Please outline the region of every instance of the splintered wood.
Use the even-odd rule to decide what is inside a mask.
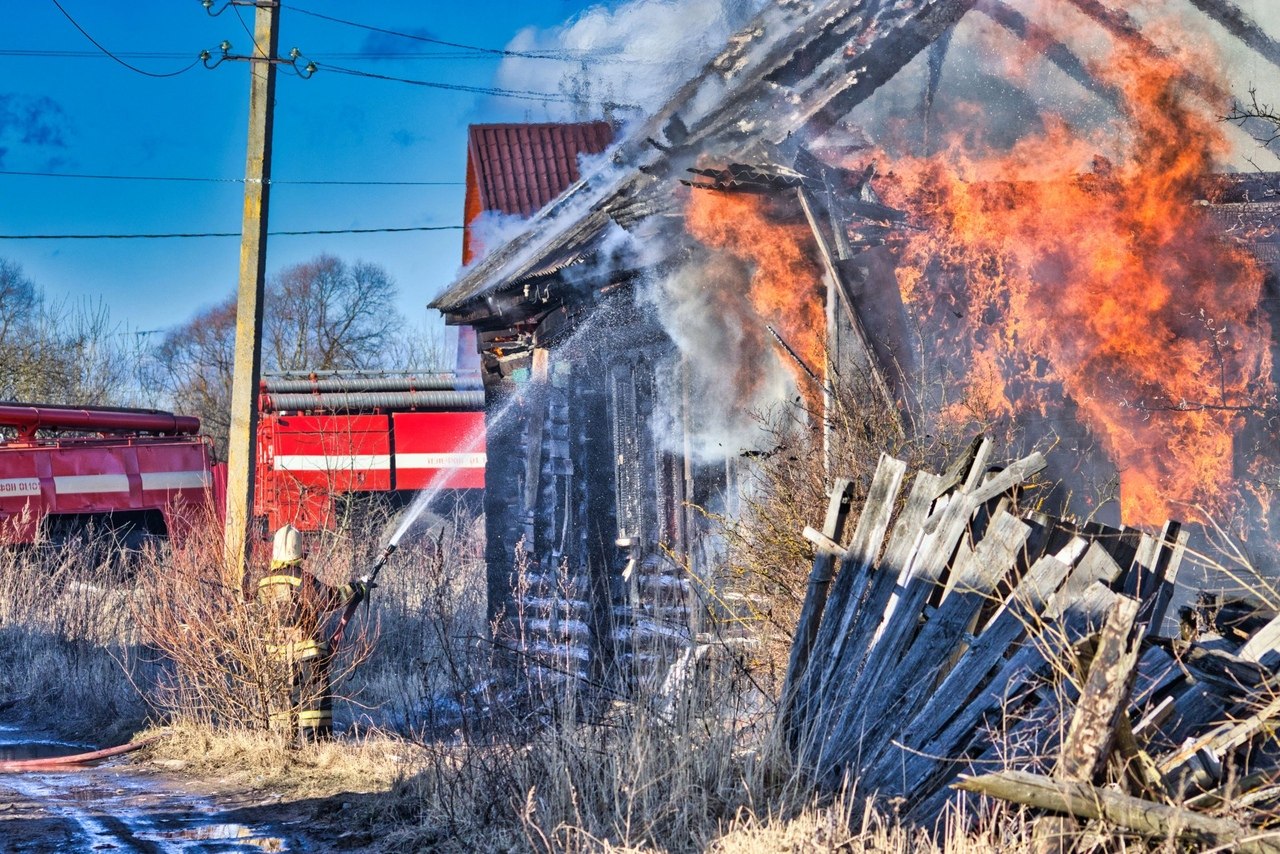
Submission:
[[[894,803],[900,815],[931,826],[962,788],[1085,820],[1105,818],[1140,834],[1185,836],[1188,840],[1280,851],[1280,844],[1255,839],[1261,813],[1280,802],[1280,762],[1266,744],[1280,715],[1280,620],[1249,609],[1214,607],[1207,596],[1178,615],[1169,612],[1188,534],[1172,521],[1158,535],[1091,524],[1080,525],[1017,509],[1016,490],[1045,465],[1038,453],[999,468],[989,466],[990,444],[976,444],[945,476],[922,472],[908,478],[904,462],[882,457],[851,536],[842,537],[850,484],[837,483],[824,531],[806,530],[817,551],[780,701],[779,727],[799,765],[823,788],[847,787]],[[1238,803],[1230,819],[1208,815],[1245,789],[1251,792],[1243,824]],[[1070,820],[1046,817],[1042,830],[1060,837]]]

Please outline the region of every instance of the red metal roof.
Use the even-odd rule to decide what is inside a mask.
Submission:
[[[468,159],[468,190],[473,181],[479,197],[479,211],[498,211],[510,215],[529,216],[558,196],[579,178],[578,158],[580,154],[594,154],[602,151],[613,141],[613,127],[605,121],[578,123],[472,125],[469,130]]]

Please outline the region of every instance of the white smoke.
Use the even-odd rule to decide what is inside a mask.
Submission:
[[[659,319],[681,354],[685,376],[659,377],[667,400],[677,401],[686,393],[693,416],[688,424],[661,423],[662,418],[674,418],[673,411],[656,413],[655,438],[687,438],[694,459],[705,463],[738,456],[744,452],[766,450],[767,435],[763,423],[796,397],[796,388],[765,336],[762,320],[744,300],[734,300],[734,283],[748,280],[751,272],[742,264],[726,257],[709,262],[705,257],[684,266],[650,286],[648,293]]]
[[[1041,132],[1045,117],[1060,119],[1080,137],[1098,142],[1099,153],[1115,159],[1125,143],[1124,120],[1109,103],[1047,59],[1027,62],[1018,36],[975,9],[954,27],[928,121],[933,141],[960,128],[982,137],[972,141],[975,151],[1006,150],[1020,139]],[[1242,103],[1250,100],[1250,89],[1256,89],[1261,104],[1280,104],[1277,68],[1186,0],[1131,0],[1123,9],[1142,27],[1143,35],[1163,50],[1184,58],[1190,71],[1225,88],[1229,96]],[[922,154],[926,132],[924,124],[929,58],[926,50],[851,115],[847,121],[892,155]],[[1087,66],[1108,53],[1106,32],[1072,6],[1052,0],[1029,0],[1008,4],[1031,23],[1064,40],[1064,46]],[[1280,5],[1273,0],[1236,0],[1235,4],[1272,38],[1280,41]],[[1257,144],[1245,131],[1232,127],[1225,130],[1235,150],[1220,165],[1244,170],[1260,154]],[[1201,105],[1215,117],[1227,114],[1230,102]],[[1257,162],[1272,169],[1275,161],[1265,157]]]
[[[548,104],[543,119],[561,121],[606,118],[625,121],[644,117],[660,108],[677,88],[695,76],[764,5],[768,0],[636,0],[612,7],[596,6],[555,29],[523,29],[506,47],[509,51],[555,58],[507,57],[496,74],[495,85],[503,88],[560,94],[565,102]],[[678,439],[680,446],[667,449],[683,453],[686,438],[695,460],[717,460],[760,448],[764,438],[758,415],[788,402],[797,394],[793,382],[764,337],[762,321],[744,303],[727,306],[723,291],[739,292],[741,283],[718,281],[704,258],[644,283],[641,294],[680,353],[681,371],[659,373],[660,399],[672,404],[656,411],[655,440]],[[640,269],[670,269],[669,260],[682,252],[686,240],[678,227],[673,232],[658,224],[637,241],[617,228],[607,238],[591,268],[565,270],[566,277],[588,276],[626,256]],[[588,158],[582,165],[589,182],[610,170],[601,158]],[[499,221],[484,236],[490,246],[509,236],[510,222]],[[682,398],[688,397],[697,416],[688,423],[674,423]],[[749,279],[749,270],[737,269],[740,279]]]
[[[491,210],[481,212],[469,225],[473,249],[476,261],[482,259],[489,251],[504,244],[518,236],[529,228],[529,220],[525,217]]]
[[[561,26],[550,29],[525,28],[505,47],[512,52],[543,54],[554,58],[507,57],[499,67],[495,82],[499,87],[517,90],[563,94],[565,102],[546,105],[547,120],[580,120],[599,117],[624,118],[647,115],[660,107],[677,87],[692,78],[764,4],[766,0],[633,0],[613,9],[597,5]]]

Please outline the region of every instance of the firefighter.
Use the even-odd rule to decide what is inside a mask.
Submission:
[[[332,697],[330,679],[331,649],[322,634],[325,614],[343,606],[364,599],[369,591],[369,585],[356,579],[338,588],[324,583],[303,568],[304,551],[301,532],[290,524],[275,532],[270,573],[259,581],[257,591],[258,600],[270,610],[268,617],[276,627],[267,651],[287,664],[291,687],[288,711],[273,714],[273,723],[296,722],[297,740],[303,744],[332,737]]]

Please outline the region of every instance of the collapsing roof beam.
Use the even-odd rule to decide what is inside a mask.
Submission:
[[[1111,9],[1098,0],[1068,0],[1083,13],[1107,30],[1111,35],[1139,54],[1157,59],[1168,59],[1167,54],[1141,32],[1136,22],[1127,12]],[[1180,76],[1181,82],[1198,96],[1213,105],[1225,107],[1232,99],[1229,93],[1213,82],[1188,69],[1183,69]],[[1240,126],[1257,139],[1264,139],[1274,134],[1275,128],[1268,123],[1252,117],[1240,122]],[[1280,159],[1280,152],[1264,146],[1272,154]]]
[[[826,0],[803,3],[790,0],[765,5],[752,24],[648,120],[618,143],[612,162],[623,166],[615,171],[602,168],[573,187],[539,214],[516,237],[492,250],[431,303],[455,322],[466,322],[468,314],[493,316],[497,311],[481,302],[539,265],[547,257],[613,225],[612,214],[626,210],[650,196],[670,195],[667,183],[705,153],[716,153],[721,160],[755,160],[747,152],[759,143],[766,148],[800,136],[806,126],[814,133],[829,129],[965,14],[975,0],[897,0],[891,4]],[[646,140],[662,140],[678,118],[680,142],[667,138],[662,151]]]
[[[818,71],[800,87],[790,87],[803,107],[791,121],[815,138],[835,127],[845,115],[895,75],[918,54],[926,49],[951,28],[971,9],[975,0],[923,0],[923,2],[884,4],[871,15],[872,20],[861,26],[852,27],[844,34],[844,43],[835,49],[836,60]]]
[[[928,72],[925,94],[923,130],[923,151],[927,155],[932,153],[930,146],[930,130],[933,122],[934,104],[941,80],[942,71],[949,49],[954,29],[948,29],[930,47],[927,54]]]
[[[822,222],[822,214],[827,213],[830,222],[829,212],[822,210],[814,197],[803,187],[797,187],[796,192],[802,210],[810,227],[826,273],[838,292],[837,301],[844,307],[852,333],[857,367],[869,381],[871,389],[881,400],[885,412],[892,413],[894,426],[899,436],[905,438],[905,433],[901,419],[898,414],[895,397],[881,369],[865,327],[857,313],[856,302],[847,282],[835,262],[837,255],[827,238]],[[843,224],[831,222],[833,232]]]
[[[1066,45],[1060,41],[1046,28],[1030,20],[1022,13],[1001,0],[979,0],[973,7],[1019,38],[1040,49],[1043,56],[1085,89],[1119,109],[1121,98],[1118,90],[1101,82],[1088,70],[1083,61]]]
[[[1127,12],[1110,8],[1098,0],[1068,0],[1084,14],[1104,28],[1114,38],[1123,43],[1136,53],[1144,56],[1167,60],[1168,56],[1162,49],[1144,35],[1135,20]],[[1213,82],[1188,69],[1182,69],[1181,82],[1200,97],[1213,104],[1224,104],[1230,100],[1229,94]]]
[[[1228,0],[1189,0],[1193,5],[1221,25],[1232,35],[1274,65],[1280,68],[1280,44],[1269,36],[1259,25]]]

